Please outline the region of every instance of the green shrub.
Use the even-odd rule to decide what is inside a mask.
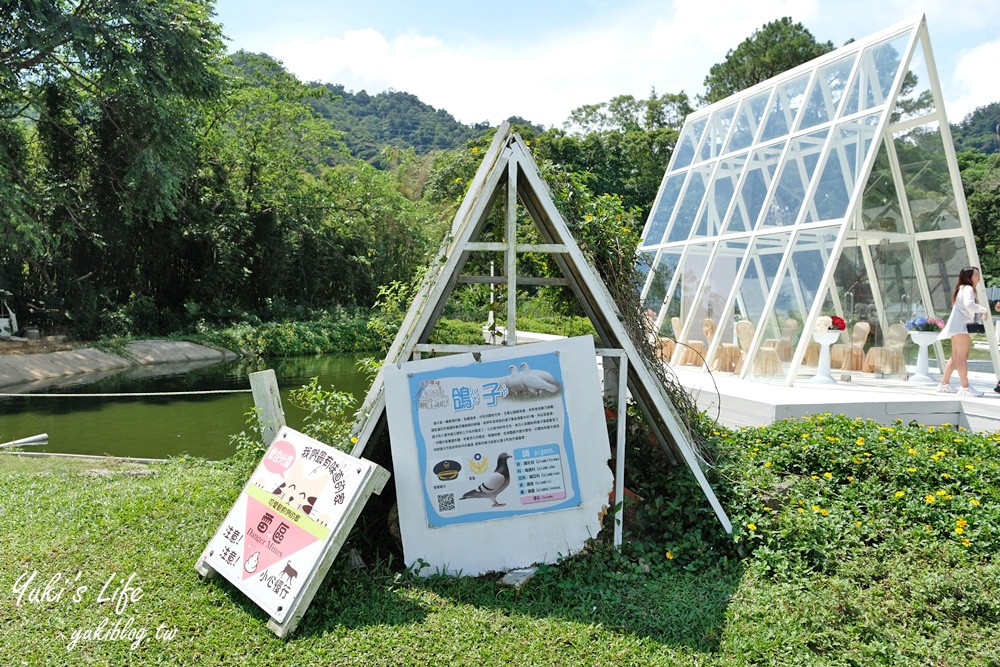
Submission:
[[[368,328],[368,319],[360,314],[342,314],[335,318],[301,322],[269,322],[256,325],[241,323],[218,329],[202,326],[195,337],[199,341],[233,350],[243,354],[265,357],[280,357],[301,356],[333,353],[370,352],[384,349],[385,343],[376,332]]]

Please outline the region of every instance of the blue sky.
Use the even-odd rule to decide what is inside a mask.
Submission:
[[[348,90],[375,93],[388,89],[407,92],[467,123],[486,121],[495,124],[514,114],[546,126],[561,126],[575,107],[606,101],[623,93],[645,98],[653,87],[659,92],[686,91],[692,98],[703,91],[703,80],[710,67],[764,23],[786,15],[804,24],[821,41],[829,40],[838,46],[851,38],[859,38],[925,13],[949,119],[955,123],[978,106],[1000,100],[1000,17],[996,0],[660,0],[509,0],[499,3],[428,0],[217,0],[217,20],[222,23],[231,50],[241,49],[273,55],[302,80],[343,84]]]

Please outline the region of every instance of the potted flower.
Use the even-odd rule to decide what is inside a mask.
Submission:
[[[831,344],[837,340],[841,331],[846,330],[846,323],[844,319],[838,316],[818,316],[814,329],[813,339],[822,345],[827,345]]]
[[[928,361],[928,347],[934,343],[946,323],[940,319],[920,316],[908,320],[904,324],[911,338],[919,347],[916,372],[908,379],[912,382],[923,384],[929,384],[937,382],[929,376]]]
[[[820,345],[820,352],[816,375],[812,381],[817,382],[833,383],[835,381],[830,372],[830,345],[837,341],[842,331],[846,330],[846,322],[840,316],[821,316],[817,318],[812,336],[814,341]]]
[[[910,331],[923,332],[931,332],[938,333],[944,328],[945,324],[943,320],[936,318],[916,317],[909,320],[904,323],[905,328]]]

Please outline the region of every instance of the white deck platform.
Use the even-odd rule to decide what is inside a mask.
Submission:
[[[913,420],[926,425],[955,425],[979,432],[1000,431],[1000,395],[992,390],[997,381],[992,373],[970,372],[970,384],[985,393],[982,398],[968,398],[936,393],[936,385],[915,385],[904,379],[878,379],[857,373],[849,381],[823,385],[811,384],[804,379],[792,387],[739,379],[731,374],[716,372],[710,373],[703,368],[678,366],[672,369],[703,410],[727,427],[766,425],[783,418],[798,417],[825,412],[872,419],[888,426],[900,418],[905,424]],[[952,378],[952,385],[958,387],[957,375]],[[941,378],[932,369],[932,377]]]

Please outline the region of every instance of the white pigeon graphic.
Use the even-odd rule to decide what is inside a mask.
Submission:
[[[524,392],[526,388],[525,387],[516,366],[512,364],[508,367],[509,374],[499,379],[500,383],[506,386],[510,395],[515,396]]]
[[[527,363],[523,361],[520,365],[519,379],[528,390],[535,394],[547,393],[552,394],[558,393],[561,387],[557,380],[548,372],[541,370],[534,370],[530,369]]]
[[[475,489],[467,492],[460,499],[479,498],[490,498],[494,507],[502,507],[506,505],[497,502],[497,496],[510,484],[510,474],[507,461],[511,458],[510,454],[504,452],[499,455],[496,469]]]

